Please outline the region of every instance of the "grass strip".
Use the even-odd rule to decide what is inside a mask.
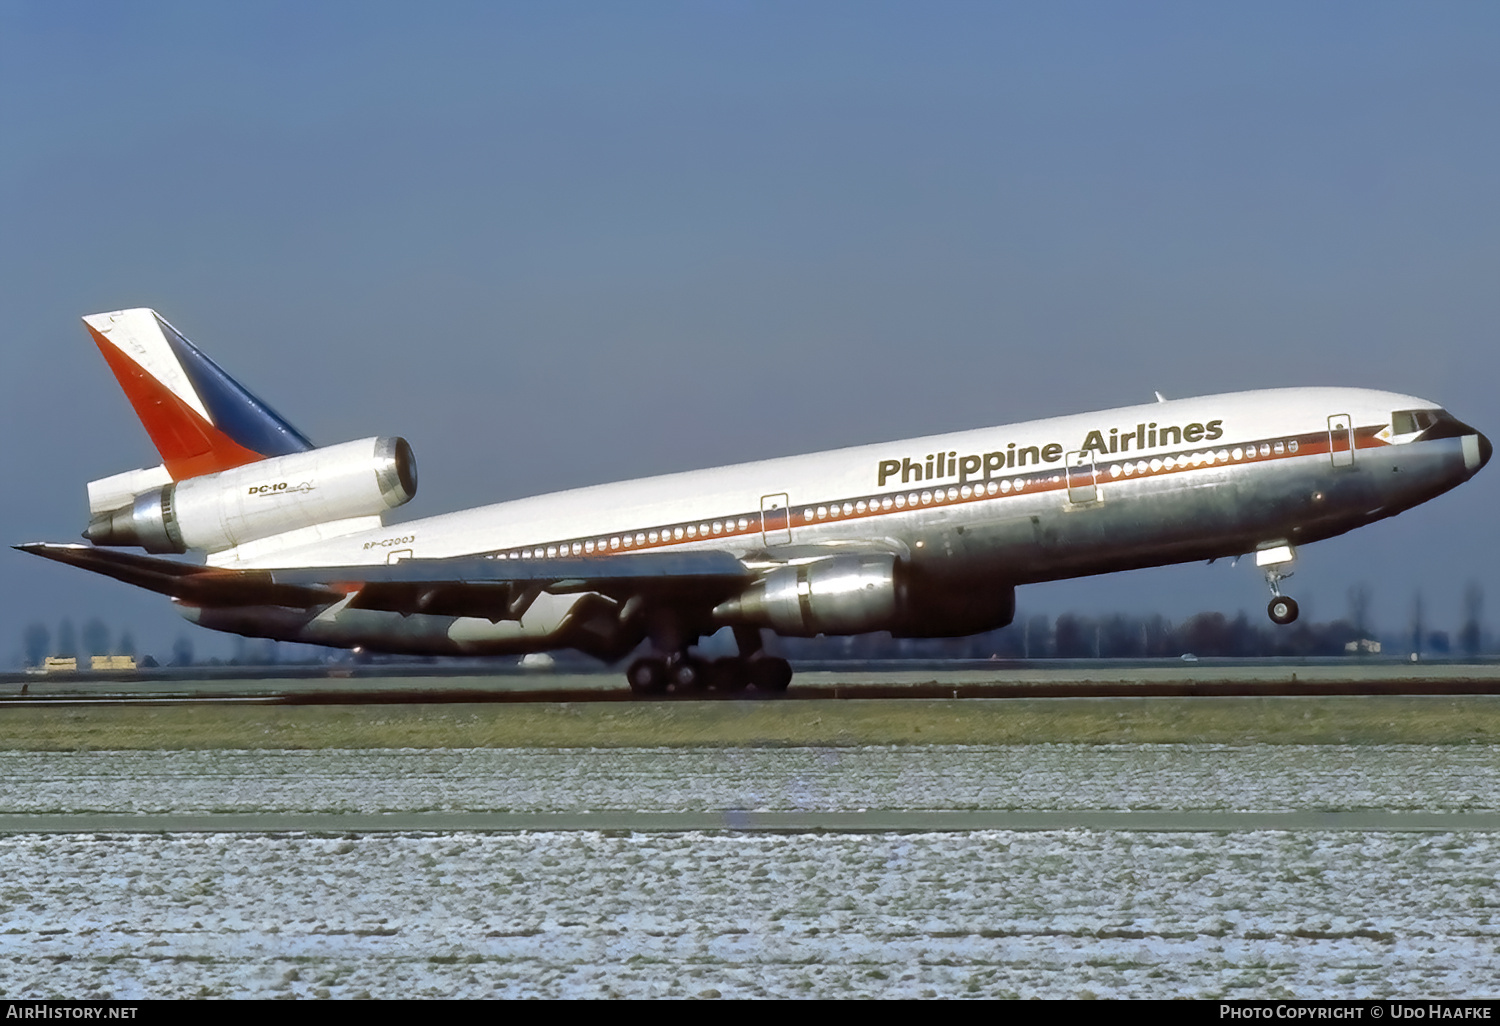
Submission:
[[[16,751],[279,749],[336,749],[722,746],[726,747],[1072,743],[1358,744],[1455,744],[1500,742],[1500,696],[1174,698],[756,701],[318,706],[159,705],[0,708],[0,749]]]

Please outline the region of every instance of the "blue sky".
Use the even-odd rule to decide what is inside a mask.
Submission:
[[[196,4],[0,3],[0,269],[7,541],[74,539],[86,520],[84,482],[157,459],[77,320],[85,312],[152,305],[319,443],[400,432],[418,451],[423,487],[404,517],[605,480],[1134,403],[1152,398],[1291,384],[1351,384],[1422,394],[1496,437],[1500,273],[1500,8],[1483,4],[691,3]],[[1377,625],[1399,627],[1420,588],[1435,626],[1455,624],[1464,581],[1481,581],[1500,620],[1500,564],[1493,525],[1500,475],[1493,468],[1462,489],[1392,521],[1306,549],[1292,590],[1314,618],[1344,615],[1350,585],[1371,585]],[[8,661],[26,621],[103,616],[159,651],[184,628],[161,600],[14,552],[1,558],[0,661]],[[1266,593],[1254,569],[1216,563],[1022,589],[1020,611],[1262,609]]]

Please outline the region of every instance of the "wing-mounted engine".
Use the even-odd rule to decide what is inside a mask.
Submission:
[[[885,630],[898,637],[936,637],[959,636],[1006,626],[1014,617],[1014,587],[987,581],[964,582],[956,602],[952,581],[935,582],[890,554],[841,554],[809,562],[778,567],[765,573],[740,595],[717,606],[713,612],[718,623],[766,626],[785,636],[845,635]]]
[[[768,626],[786,636],[810,637],[820,634],[848,634],[887,629],[894,623],[899,606],[899,587],[896,577],[894,556],[848,554],[771,569],[739,596],[719,605],[713,612],[723,622]]]
[[[410,445],[400,437],[365,439],[267,459],[213,474],[159,483],[164,471],[136,471],[90,484],[92,519],[83,537],[97,545],[139,546],[152,553],[180,553],[193,549],[217,552],[259,539],[325,523],[380,514],[412,499],[417,489],[416,463]]]

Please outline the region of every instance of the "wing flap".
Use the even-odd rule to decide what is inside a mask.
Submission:
[[[416,614],[481,617],[492,621],[519,620],[544,591],[556,594],[599,593],[623,602],[640,594],[667,596],[685,593],[704,596],[707,603],[743,588],[754,574],[729,552],[707,552],[653,553],[542,560],[515,560],[479,557],[429,560],[412,558],[388,565],[277,570],[271,572],[278,583],[297,584],[338,581],[340,589],[359,590],[349,607]]]

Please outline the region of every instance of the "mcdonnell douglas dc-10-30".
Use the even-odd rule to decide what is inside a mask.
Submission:
[[[1467,481],[1491,459],[1491,441],[1435,404],[1412,396],[1354,388],[1284,388],[1178,400],[587,487],[389,525],[383,514],[413,498],[418,482],[412,449],[400,437],[374,437],[320,448],[230,377],[152,309],[133,309],[84,317],[86,326],[161,455],[162,464],[89,483],[88,545],[35,543],[19,548],[170,596],[185,617],[205,627],[249,636],[392,653],[460,655],[522,654],[569,648],[612,662],[647,644],[626,671],[631,688],[642,693],[703,688],[785,690],[792,668],[763,648],[764,630],[795,637],[886,631],[901,638],[957,637],[997,629],[1013,621],[1017,585],[1252,553],[1270,585],[1269,616],[1280,625],[1297,619],[1297,603],[1279,589],[1297,547],[1394,515]],[[740,655],[710,662],[694,652],[701,638],[731,627]],[[160,556],[202,552],[202,564]]]

